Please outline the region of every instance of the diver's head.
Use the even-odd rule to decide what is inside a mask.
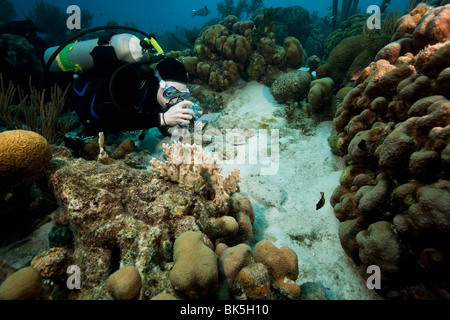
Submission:
[[[188,77],[184,65],[176,59],[170,58],[166,58],[157,65],[154,72],[159,81],[159,87],[157,95],[158,103],[162,106],[171,106],[183,100],[190,98],[191,94],[187,87]]]

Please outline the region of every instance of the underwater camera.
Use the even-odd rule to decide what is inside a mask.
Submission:
[[[189,124],[189,125],[182,124],[181,126],[185,127],[191,132],[193,132],[195,127],[203,122],[199,121],[199,120],[203,114],[203,109],[200,105],[198,101],[193,103],[195,104],[193,105],[186,105],[185,107],[186,109],[190,109],[194,111],[194,114]]]

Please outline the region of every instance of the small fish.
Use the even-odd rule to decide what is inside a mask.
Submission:
[[[362,70],[358,70],[360,69],[353,71],[350,76],[350,80],[352,81],[356,80],[361,76],[362,72]]]
[[[204,8],[197,10],[193,10],[192,13],[193,16],[206,16],[210,14],[211,12],[212,11],[208,9],[206,5],[205,4]]]
[[[327,7],[327,10],[332,10],[332,7]]]
[[[316,205],[316,210],[318,210],[323,207],[325,203],[324,192],[320,192],[321,196],[320,200],[319,201]]]

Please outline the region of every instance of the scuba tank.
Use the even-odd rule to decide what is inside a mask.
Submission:
[[[49,67],[49,71],[55,72],[59,71],[68,72],[73,72],[77,73],[88,69],[94,66],[94,61],[90,53],[98,44],[98,39],[90,39],[92,40],[80,41],[76,41],[65,46],[56,57]],[[149,61],[152,56],[142,47],[140,39],[132,34],[126,33],[113,35],[110,40],[110,44],[114,47],[118,59],[125,62],[140,62]],[[52,55],[60,46],[56,46],[47,49],[44,54],[44,61],[47,63]]]

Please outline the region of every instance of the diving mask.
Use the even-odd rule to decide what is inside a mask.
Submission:
[[[173,86],[171,86],[166,89],[163,90],[163,97],[167,99],[169,99],[178,98],[182,100],[186,100],[190,98],[192,93],[187,89],[185,90],[187,91],[182,91]]]

